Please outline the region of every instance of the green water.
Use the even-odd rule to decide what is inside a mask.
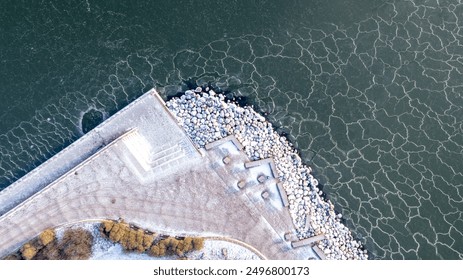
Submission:
[[[150,88],[155,87],[166,97],[196,85],[210,85],[233,96],[245,96],[295,143],[306,162],[313,167],[315,174],[357,238],[363,242],[374,257],[384,259],[461,259],[463,255],[463,39],[463,6],[456,1],[374,1],[370,0],[300,1],[142,1],[141,2],[89,1],[0,1],[0,189],[5,187],[82,135],[86,131],[124,106]]]

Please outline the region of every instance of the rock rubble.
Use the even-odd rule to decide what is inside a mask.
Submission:
[[[312,169],[304,164],[295,150],[285,137],[279,135],[265,118],[248,106],[242,107],[233,102],[226,101],[224,95],[216,93],[208,88],[204,90],[200,86],[194,90],[188,90],[180,97],[169,100],[166,104],[168,108],[196,145],[200,147],[229,135],[233,135],[241,142],[248,157],[252,160],[256,160],[273,157],[280,179],[288,196],[289,204],[289,211],[295,225],[298,238],[302,239],[320,234],[325,234],[326,238],[316,244],[325,254],[327,259],[367,259],[368,255],[359,242],[353,239],[351,232],[341,221],[342,215],[335,213],[334,206],[330,201],[326,201],[321,197],[322,192],[318,187],[318,182],[311,173]]]

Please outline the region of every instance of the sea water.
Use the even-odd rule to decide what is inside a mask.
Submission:
[[[120,3],[88,0],[69,3],[62,1],[1,1],[0,6],[0,189],[4,188],[77,139],[90,129],[154,86],[166,98],[197,86],[208,86],[253,105],[290,139],[313,170],[325,192],[345,219],[347,225],[376,259],[462,259],[463,252],[463,6],[459,1],[415,0],[382,1],[378,0],[240,1],[143,1]]]

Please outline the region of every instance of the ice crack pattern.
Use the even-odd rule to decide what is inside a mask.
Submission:
[[[318,29],[304,27],[298,32],[275,39],[271,34],[251,35],[216,40],[198,49],[186,49],[173,53],[159,47],[138,50],[116,65],[116,70],[97,93],[68,93],[57,102],[39,110],[34,118],[0,136],[0,186],[6,186],[83,134],[80,125],[83,114],[91,108],[110,115],[152,86],[159,87],[165,96],[185,90],[192,85],[211,85],[217,90],[231,91],[236,97],[245,96],[293,141],[307,163],[313,167],[314,174],[344,217],[348,226],[374,256],[381,259],[463,259],[463,253],[463,45],[463,3],[459,1],[404,0],[388,2],[377,8],[373,16],[347,27],[328,24]]]

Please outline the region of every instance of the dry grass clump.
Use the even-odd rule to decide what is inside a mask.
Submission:
[[[146,233],[144,230],[131,227],[129,224],[122,222],[108,221],[104,221],[100,226],[100,231],[104,237],[109,238],[112,242],[120,243],[125,250],[130,251],[136,251],[142,253],[149,249],[155,239],[155,235],[150,233]]]
[[[204,246],[204,238],[188,237],[178,239],[173,237],[160,238],[156,241],[157,236],[144,230],[132,227],[128,224],[122,221],[105,221],[101,223],[100,230],[103,236],[107,237],[113,242],[121,244],[124,249],[128,251],[135,251],[141,253],[145,252],[155,257],[176,255],[183,258],[188,251],[201,250]]]
[[[197,238],[187,237],[183,239],[177,239],[173,237],[169,237],[161,240],[155,244],[152,245],[149,251],[149,254],[156,257],[170,255],[176,255],[182,258],[187,253],[191,251],[197,250],[201,250],[203,247],[203,238]]]
[[[22,257],[26,260],[31,260],[37,253],[37,248],[29,243],[27,243],[23,245],[23,246],[20,250]]]
[[[39,241],[41,244],[41,245],[45,246],[47,245],[55,239],[55,233],[53,229],[46,229],[46,230],[42,232],[39,236]]]

